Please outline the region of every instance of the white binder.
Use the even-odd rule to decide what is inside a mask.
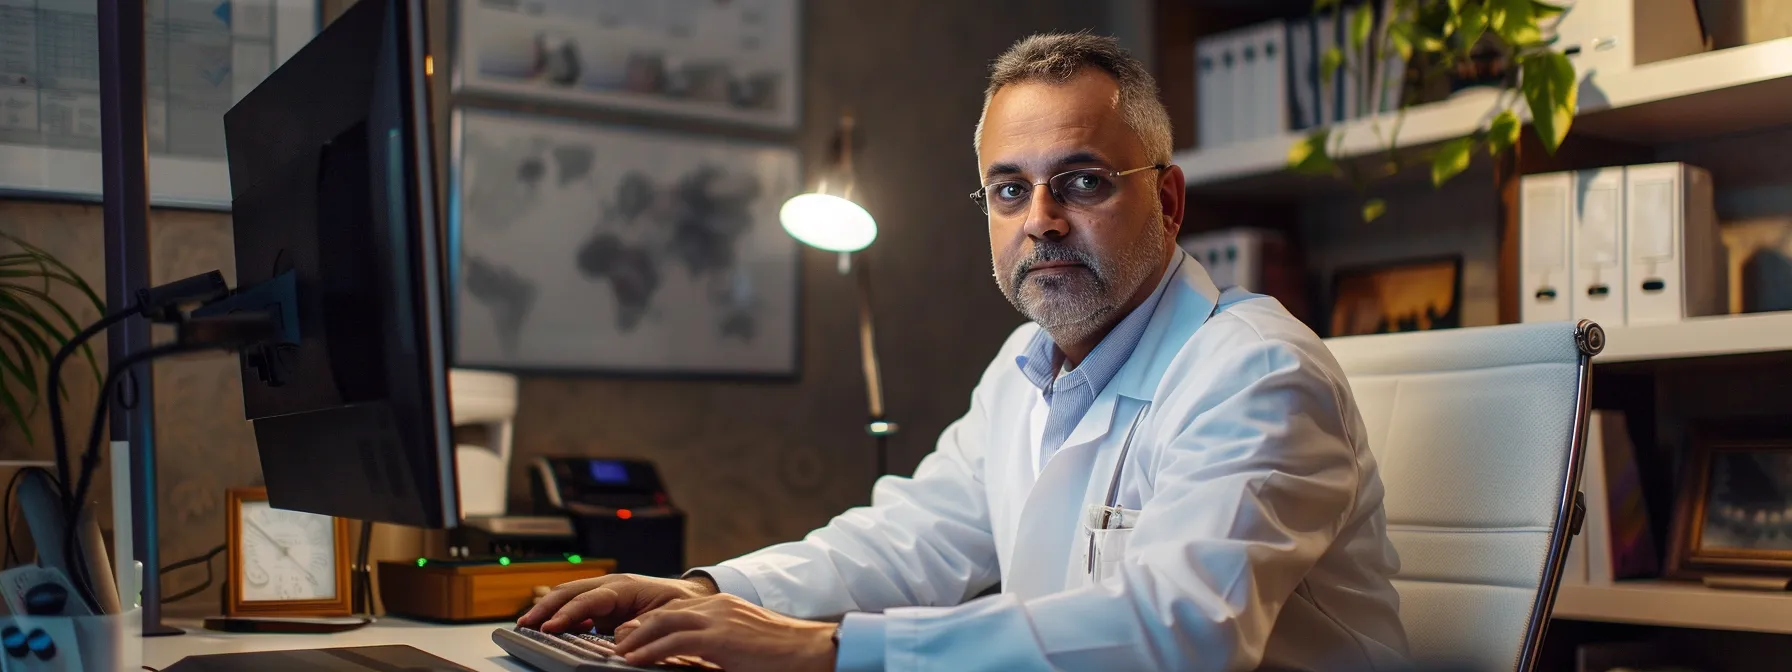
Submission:
[[[1197,104],[1196,116],[1197,146],[1205,149],[1225,144],[1222,128],[1227,114],[1221,114],[1222,106],[1229,105],[1219,87],[1221,82],[1220,41],[1216,36],[1201,39],[1196,46],[1196,82]]]
[[[1633,166],[1626,169],[1628,262],[1626,290],[1627,320],[1628,325],[1671,323],[1691,317],[1728,313],[1727,253],[1722,243],[1713,204],[1713,185],[1708,171],[1678,162]]]
[[[1255,41],[1259,48],[1258,66],[1252,80],[1257,108],[1253,117],[1253,138],[1274,137],[1288,132],[1292,126],[1290,121],[1289,72],[1289,49],[1285,22],[1277,20],[1261,24],[1255,32]]]
[[[1178,244],[1201,264],[1218,287],[1238,286],[1246,290],[1260,293],[1268,290],[1264,283],[1265,242],[1280,239],[1280,234],[1270,230],[1250,228],[1236,228],[1188,235],[1180,238]]]
[[[1577,171],[1575,189],[1571,197],[1571,241],[1574,267],[1571,273],[1574,286],[1570,311],[1575,319],[1589,319],[1607,327],[1625,325],[1624,207],[1625,168],[1621,167]]]
[[[1316,67],[1318,62],[1313,48],[1314,38],[1312,17],[1305,16],[1291,19],[1287,22],[1288,70],[1287,80],[1289,97],[1293,103],[1293,124],[1289,127],[1295,131],[1318,126]]]
[[[1576,318],[1571,308],[1573,289],[1571,273],[1570,211],[1574,181],[1573,173],[1557,172],[1522,177],[1520,200],[1520,304],[1522,322],[1568,321]]]
[[[1315,63],[1318,98],[1319,121],[1321,125],[1331,124],[1340,120],[1341,100],[1339,96],[1343,79],[1343,68],[1333,70],[1329,85],[1318,65],[1323,61],[1325,55],[1331,48],[1342,46],[1338,39],[1339,35],[1339,13],[1335,10],[1312,17],[1314,25],[1313,29],[1316,35],[1315,54]]]
[[[1212,60],[1211,76],[1200,76],[1197,83],[1198,111],[1201,117],[1201,129],[1208,131],[1198,138],[1199,146],[1214,147],[1231,144],[1239,140],[1238,119],[1237,83],[1241,76],[1243,41],[1236,31],[1204,37],[1197,45],[1198,54],[1205,48]]]
[[[1233,72],[1231,98],[1231,138],[1233,142],[1247,141],[1256,137],[1257,127],[1255,116],[1261,112],[1258,108],[1259,80],[1261,73],[1261,46],[1256,38],[1256,30],[1250,26],[1228,34],[1233,50],[1237,56],[1235,60],[1237,67]]]

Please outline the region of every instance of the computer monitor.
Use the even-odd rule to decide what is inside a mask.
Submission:
[[[224,120],[232,195],[237,294],[232,310],[266,310],[298,319],[297,342],[258,348],[242,356],[243,402],[254,431],[270,503],[279,508],[420,527],[454,527],[459,516],[447,383],[443,235],[436,210],[424,12],[421,0],[364,0],[355,4],[226,113]],[[296,278],[290,297],[253,305],[257,296],[284,296],[256,290]]]

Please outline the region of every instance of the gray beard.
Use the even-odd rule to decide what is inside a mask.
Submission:
[[[994,272],[998,286],[1015,309],[1045,330],[1057,344],[1081,342],[1108,326],[1115,312],[1165,263],[1163,246],[1166,238],[1154,216],[1147,231],[1135,244],[1120,250],[1110,259],[1101,260],[1084,249],[1056,243],[1041,243],[1028,258],[1015,266],[1010,273]],[[1059,260],[1083,263],[1083,269],[1062,275],[1027,277],[1024,272],[1030,264]]]

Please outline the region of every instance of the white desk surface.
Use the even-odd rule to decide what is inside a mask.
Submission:
[[[204,629],[199,619],[168,619],[168,624],[187,630],[185,635],[143,639],[143,664],[162,670],[189,655],[403,644],[480,672],[535,672],[530,668],[511,659],[491,640],[491,631],[509,624],[500,622],[465,625],[437,625],[395,618],[383,618],[373,624],[353,631],[331,634],[255,634],[218,632]]]

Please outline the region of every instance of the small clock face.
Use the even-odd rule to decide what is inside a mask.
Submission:
[[[248,602],[336,599],[336,539],[334,519],[328,516],[270,508],[266,501],[245,501],[240,504],[238,537],[241,541],[241,601]]]

